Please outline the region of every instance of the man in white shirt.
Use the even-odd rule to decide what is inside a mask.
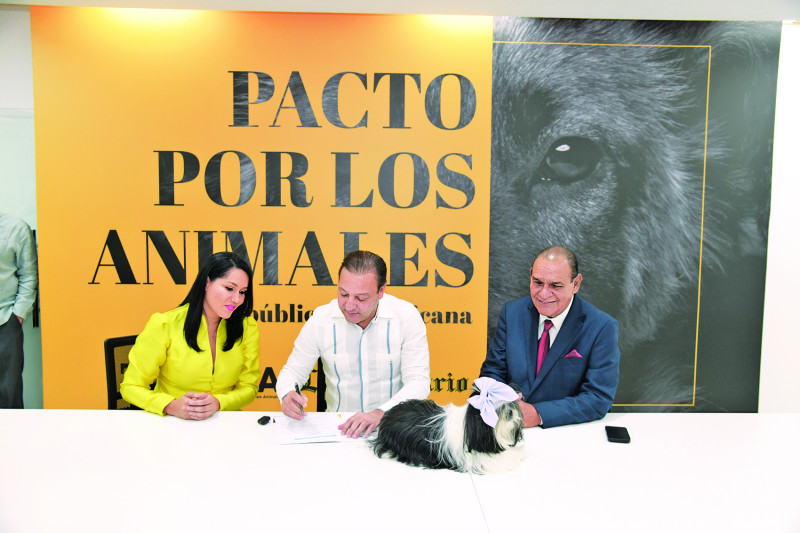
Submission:
[[[23,399],[23,379],[22,375],[24,364],[23,337],[22,323],[24,318],[31,310],[35,302],[38,279],[36,244],[31,230],[27,223],[16,217],[0,212],[0,408],[24,408]]]
[[[382,257],[367,251],[353,251],[346,256],[339,270],[338,298],[316,309],[297,337],[293,350],[278,377],[276,388],[283,413],[292,418],[301,419],[308,401],[306,396],[295,392],[295,386],[303,386],[317,360],[321,358],[326,378],[326,402],[329,411],[357,412],[338,428],[349,437],[368,436],[378,425],[385,411],[404,400],[428,398],[430,390],[430,368],[426,329],[418,311],[414,305],[385,293],[387,268]]]

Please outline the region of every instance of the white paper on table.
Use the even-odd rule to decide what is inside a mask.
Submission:
[[[346,441],[347,437],[342,435],[338,427],[347,420],[347,416],[337,412],[311,412],[306,414],[303,420],[297,420],[287,417],[282,417],[276,420],[278,431],[279,444],[295,444],[329,442]]]

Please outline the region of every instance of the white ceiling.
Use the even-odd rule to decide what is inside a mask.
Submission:
[[[322,0],[88,0],[55,0],[36,2],[32,5],[119,7],[199,9],[262,11],[361,13],[465,14],[470,15],[499,15],[574,18],[685,20],[779,20],[800,19],[800,0],[560,0]],[[0,5],[30,6],[30,1],[1,0]]]

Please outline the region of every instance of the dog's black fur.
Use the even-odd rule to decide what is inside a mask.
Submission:
[[[445,416],[445,409],[431,400],[416,400],[412,399],[401,403],[386,412],[379,425],[376,438],[369,442],[377,457],[381,457],[386,454],[400,462],[414,466],[422,466],[433,469],[448,469],[457,470],[458,466],[449,456],[438,454],[440,433],[440,429],[437,425],[439,420]],[[417,428],[410,432],[407,428]]]

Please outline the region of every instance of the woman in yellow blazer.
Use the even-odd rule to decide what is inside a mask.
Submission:
[[[258,326],[251,315],[253,306],[252,272],[248,264],[231,252],[220,252],[210,256],[199,272],[186,298],[180,306],[165,313],[153,313],[129,354],[129,365],[120,388],[122,397],[128,402],[153,413],[197,420],[206,419],[219,410],[237,410],[253,401],[257,389],[260,367],[258,354],[259,340]],[[155,389],[149,389],[154,380]]]

